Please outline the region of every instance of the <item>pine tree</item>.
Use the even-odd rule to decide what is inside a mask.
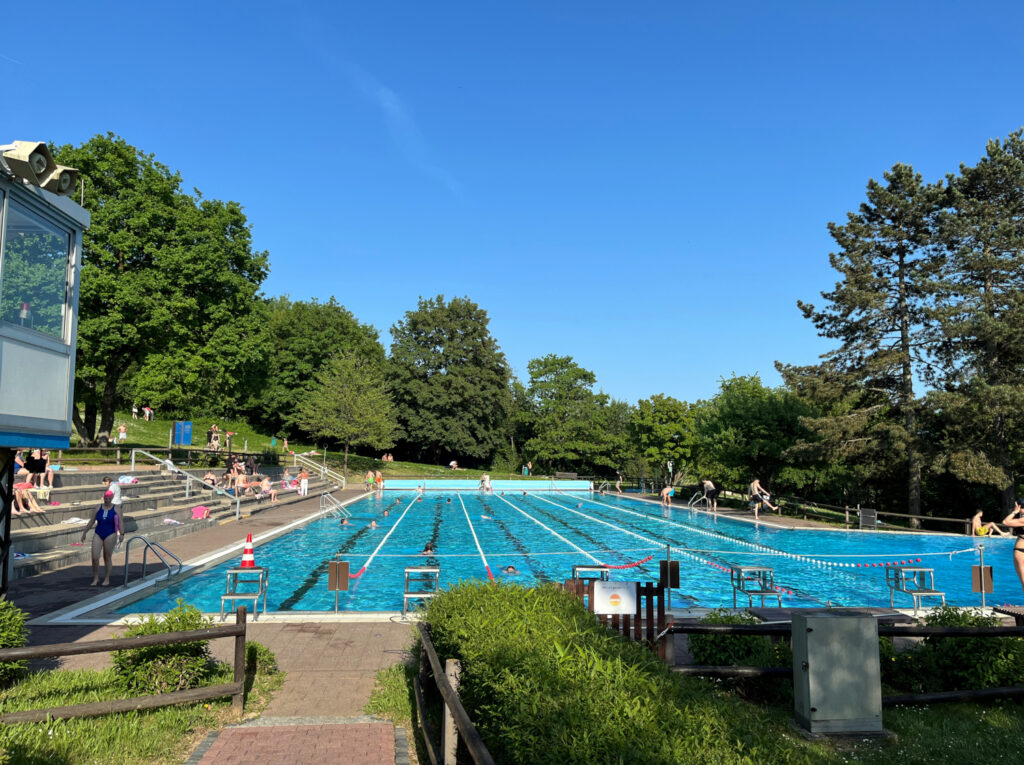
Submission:
[[[867,189],[867,201],[841,225],[832,222],[828,228],[839,249],[829,257],[840,278],[832,291],[821,293],[828,304],[820,310],[810,304],[798,303],[806,318],[812,321],[821,335],[840,341],[840,346],[823,356],[823,370],[849,392],[860,390],[874,394],[864,402],[869,406],[885,405],[892,414],[888,437],[900,446],[905,466],[908,513],[920,516],[922,470],[914,382],[928,358],[932,340],[928,332],[927,307],[935,289],[935,276],[942,262],[934,245],[934,228],[941,198],[941,185],[926,185],[910,166],[898,164],[884,174],[885,184],[870,180]]]
[[[940,465],[962,480],[995,486],[1000,492],[1004,511],[1012,507],[1016,471],[1021,455],[1013,452],[1024,437],[1024,263],[1024,137],[1019,129],[1002,142],[996,140],[988,142],[985,156],[973,167],[962,166],[958,176],[949,178],[948,207],[939,230],[949,255],[933,315],[942,336],[937,349],[938,366],[930,376],[938,388],[931,398],[943,426]]]

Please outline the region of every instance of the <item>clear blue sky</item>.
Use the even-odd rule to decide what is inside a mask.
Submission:
[[[492,330],[517,374],[525,380],[527,360],[549,353],[570,355],[596,373],[600,389],[629,402],[661,392],[689,401],[713,396],[723,375],[759,373],[768,384],[779,383],[772,362],[810,363],[828,347],[795,307],[798,299],[813,301],[834,282],[826,224],[860,205],[867,182],[897,162],[911,163],[931,181],[979,158],[988,139],[1004,137],[1024,123],[1024,4],[1017,2],[936,3],[850,2],[617,3],[207,2],[52,2],[21,18],[22,33],[6,35],[0,61],[4,84],[0,138],[79,143],[110,130],[182,173],[186,187],[244,204],[257,247],[272,254],[266,294],[337,299],[390,343],[389,328],[424,295],[468,296],[489,312]]]

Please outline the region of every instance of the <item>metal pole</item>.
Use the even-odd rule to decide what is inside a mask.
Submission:
[[[666,588],[667,604],[668,609],[671,609],[671,605],[672,589],[671,584],[672,580],[671,567],[671,544],[666,544],[666,574],[667,584]]]
[[[190,492],[191,486],[191,475],[188,473],[186,473],[186,499],[190,498],[191,494]]]
[[[131,452],[131,472],[135,472],[136,455],[136,451],[134,448]]]
[[[982,603],[982,609],[984,610],[986,606],[985,570],[984,559],[984,553],[985,545],[979,545],[980,563],[980,583]]]

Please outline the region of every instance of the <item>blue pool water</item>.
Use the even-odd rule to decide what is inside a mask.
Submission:
[[[413,492],[390,492],[350,505],[352,517],[346,527],[336,517],[323,517],[256,548],[256,564],[270,568],[269,611],[328,611],[334,608],[334,594],[327,591],[327,562],[339,555],[360,575],[340,597],[339,608],[346,611],[401,611],[405,566],[440,565],[442,587],[464,580],[488,578],[488,566],[495,579],[525,584],[568,579],[574,564],[626,565],[653,555],[653,559],[638,566],[613,570],[612,579],[656,581],[666,545],[673,545],[673,558],[680,560],[681,587],[674,593],[673,607],[733,605],[729,566],[771,566],[786,606],[889,606],[889,595],[883,565],[904,562],[935,569],[935,584],[953,605],[980,605],[980,596],[971,592],[971,565],[978,563],[977,541],[965,536],[778,529],[680,508],[669,510],[630,498],[586,493],[517,493],[483,496],[474,492],[428,493],[421,499]],[[181,580],[119,609],[121,613],[165,612],[179,597],[207,612],[218,612],[228,569],[238,565],[241,555],[209,570]],[[989,604],[1022,603],[1022,590],[1011,564],[1012,539],[984,539],[986,564],[994,567],[995,593],[987,597]],[[911,607],[910,596],[897,594],[896,607]],[[435,543],[436,555],[420,555],[427,541]],[[520,573],[506,576],[500,569],[513,564]],[[368,528],[373,519],[380,528]]]

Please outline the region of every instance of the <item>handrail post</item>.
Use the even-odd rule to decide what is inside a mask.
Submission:
[[[131,452],[131,472],[134,473],[135,471],[136,454],[136,450],[134,448]]]
[[[191,496],[191,474],[186,473],[186,499],[189,499]]]
[[[240,715],[244,709],[245,685],[246,641],[245,628],[247,617],[247,608],[243,605],[238,607],[236,611],[236,624],[242,625],[243,629],[242,633],[234,638],[234,682],[239,685],[239,691],[232,696],[232,706]]]
[[[442,730],[442,748],[444,765],[457,765],[457,756],[458,734],[453,714],[448,704],[444,702]],[[445,675],[454,691],[458,694],[461,672],[461,662],[456,659],[447,659],[445,665]]]

